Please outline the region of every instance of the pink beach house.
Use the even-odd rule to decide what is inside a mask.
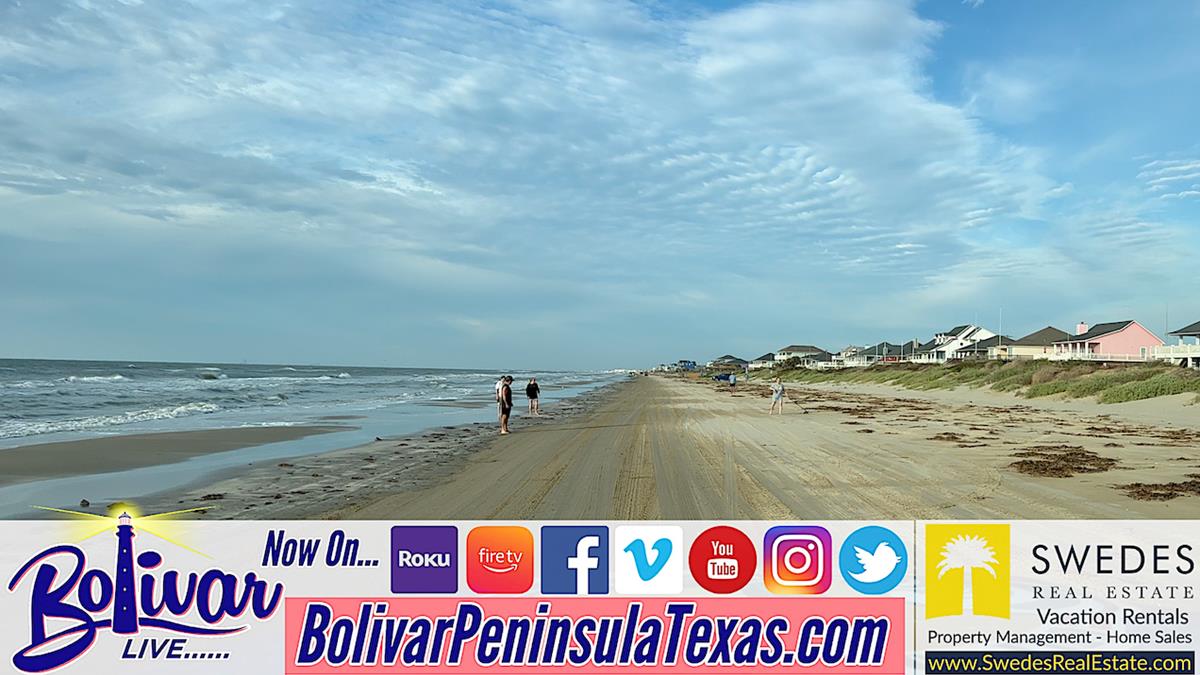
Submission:
[[[1090,327],[1085,323],[1079,323],[1075,334],[1054,342],[1055,357],[1061,359],[1082,359],[1093,360],[1134,361],[1147,360],[1153,355],[1155,347],[1163,346],[1164,342],[1150,331],[1134,320],[1103,323]]]

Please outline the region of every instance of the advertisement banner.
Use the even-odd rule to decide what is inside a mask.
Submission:
[[[566,522],[188,521],[123,513],[115,517],[65,521],[15,521],[0,523],[7,545],[0,554],[5,585],[0,602],[9,629],[0,634],[0,650],[15,672],[146,673],[375,673],[416,666],[427,672],[716,672],[911,673],[913,587],[909,557],[914,549],[913,523]]]
[[[1196,598],[1198,529],[1194,521],[1012,521],[1008,522],[919,522],[916,554],[916,652],[919,665],[929,675],[972,673],[1194,673],[1194,648],[1200,633],[1195,622],[1200,605]]]

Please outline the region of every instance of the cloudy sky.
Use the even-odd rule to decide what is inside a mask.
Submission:
[[[1017,336],[1044,326],[1137,318],[1157,332],[1200,320],[1195,266],[1200,252],[1200,46],[1200,2],[1106,3],[1005,0],[636,3],[571,0],[430,4],[382,1],[0,0],[0,356],[540,368],[643,366],[684,357],[704,360],[728,352],[749,358],[791,342],[827,346],[924,337],[956,323],[977,322]]]

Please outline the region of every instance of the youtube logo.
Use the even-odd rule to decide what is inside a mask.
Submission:
[[[721,594],[733,593],[745,587],[755,574],[757,567],[757,553],[754,545],[748,537],[738,529],[727,526],[718,526],[709,529],[700,534],[692,544],[689,554],[689,565],[692,576],[701,587],[710,592]]]

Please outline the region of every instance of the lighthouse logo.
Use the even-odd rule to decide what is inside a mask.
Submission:
[[[260,620],[270,618],[282,600],[283,585],[260,580],[253,571],[240,578],[217,568],[200,573],[165,569],[163,555],[152,549],[135,554],[135,535],[132,516],[124,512],[117,519],[115,568],[90,567],[85,552],[76,545],[60,544],[40,551],[19,568],[6,585],[9,593],[30,589],[29,643],[12,656],[12,663],[19,671],[37,673],[59,668],[86,654],[104,630],[119,636],[134,636],[147,629],[184,636],[221,636],[243,631],[247,625],[228,626],[226,619],[253,617]],[[203,658],[220,658],[227,655],[205,651]]]

